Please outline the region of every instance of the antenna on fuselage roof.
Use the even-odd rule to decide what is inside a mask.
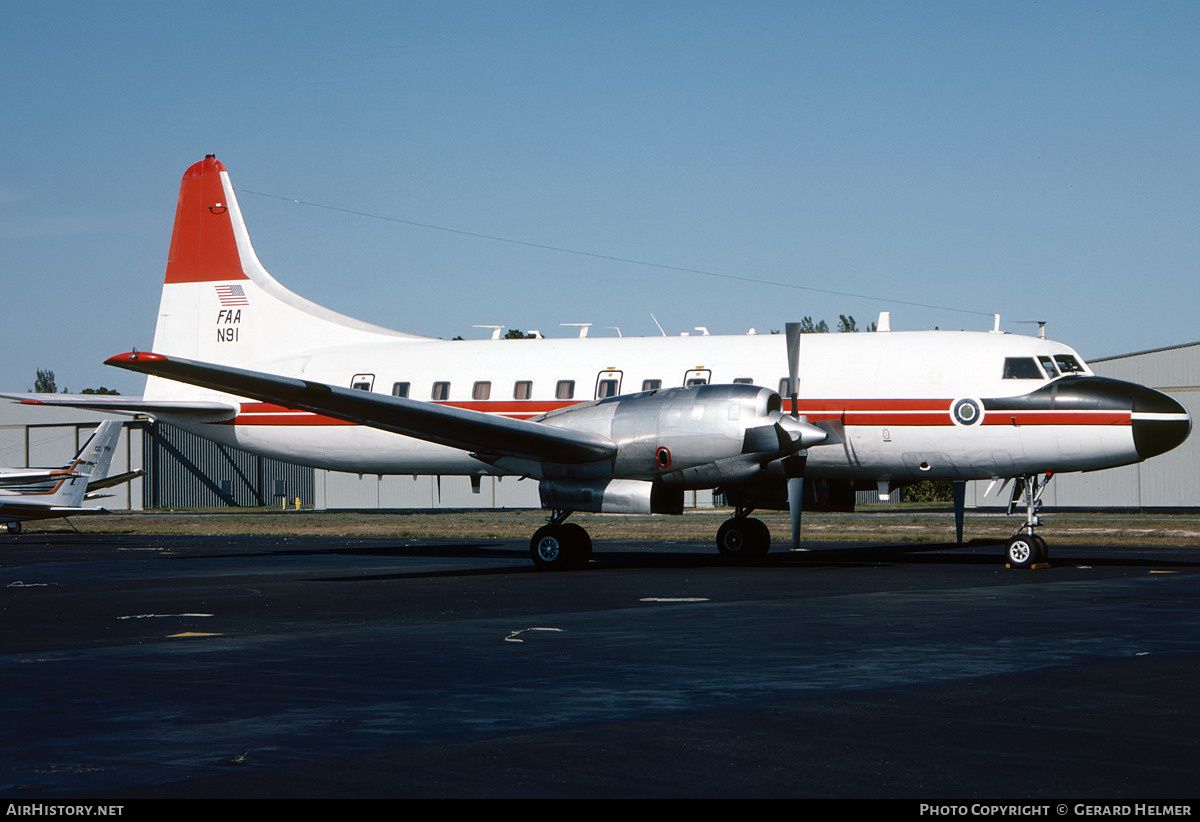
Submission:
[[[500,334],[505,326],[501,325],[473,325],[474,328],[492,329],[491,339],[496,340],[500,339]]]
[[[578,327],[580,330],[578,336],[579,339],[587,338],[588,334],[588,331],[592,324],[593,323],[560,323],[560,325],[570,327]]]
[[[1042,340],[1046,339],[1046,333],[1045,328],[1047,324],[1047,321],[1026,320],[1024,321],[1013,321],[1020,324],[1037,324],[1038,326],[1037,338]]]
[[[653,313],[650,314],[650,315],[655,323],[659,330],[661,335],[665,337],[667,335],[665,331]]]

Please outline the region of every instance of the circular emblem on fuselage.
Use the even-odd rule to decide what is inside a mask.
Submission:
[[[969,426],[979,424],[983,417],[983,411],[981,403],[977,400],[968,398],[953,401],[951,408],[951,414],[954,424],[962,426]]]

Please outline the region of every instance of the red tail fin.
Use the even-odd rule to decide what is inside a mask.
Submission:
[[[222,177],[226,170],[223,164],[212,155],[207,155],[205,159],[191,166],[184,174],[180,190],[165,279],[168,284],[248,279],[241,262],[232,223],[230,205],[226,200]]]

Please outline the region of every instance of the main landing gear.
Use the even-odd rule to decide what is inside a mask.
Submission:
[[[1006,544],[1005,557],[1007,564],[1013,568],[1029,568],[1048,561],[1049,555],[1046,541],[1035,533],[1034,529],[1042,524],[1037,514],[1041,506],[1041,496],[1053,474],[1047,473],[1044,478],[1037,475],[1030,475],[1019,479],[1014,487],[1013,494],[1009,504],[1008,513],[1013,513],[1021,497],[1025,508],[1025,522]]]
[[[535,566],[541,570],[573,570],[585,567],[591,559],[592,551],[592,541],[586,530],[577,524],[564,522],[573,511],[558,509],[553,512],[547,524],[536,531],[530,541],[530,553]]]
[[[716,539],[717,548],[721,555],[727,559],[742,561],[751,561],[760,559],[768,553],[771,543],[771,539],[768,527],[760,520],[748,516],[754,509],[737,507],[733,517],[725,521],[719,528]]]
[[[574,512],[564,509],[556,509],[548,519],[548,523],[537,530],[530,540],[530,554],[534,564],[540,570],[576,570],[586,567],[592,556],[592,540],[583,527],[564,521]],[[768,527],[760,520],[749,517],[752,508],[737,508],[734,516],[723,523],[718,531],[716,542],[718,550],[725,559],[750,563],[760,559],[768,553],[771,541]]]

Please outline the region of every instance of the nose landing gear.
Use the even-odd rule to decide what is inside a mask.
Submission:
[[[1007,512],[1011,515],[1023,499],[1025,510],[1025,522],[1006,544],[1005,559],[1008,566],[1014,568],[1028,568],[1047,563],[1049,558],[1047,542],[1035,533],[1035,528],[1042,524],[1037,512],[1041,506],[1041,496],[1053,474],[1047,473],[1044,477],[1034,474],[1019,479],[1014,487]]]

